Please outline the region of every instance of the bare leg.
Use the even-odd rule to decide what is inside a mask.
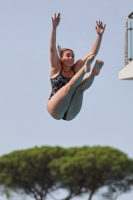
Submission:
[[[73,119],[77,116],[81,109],[83,100],[83,94],[85,90],[89,88],[92,84],[94,80],[95,76],[97,76],[99,74],[100,70],[102,67],[104,63],[102,62],[104,61],[97,60],[92,70],[91,74],[82,81],[82,82],[77,88],[74,94],[73,95],[73,96],[68,109],[67,111],[66,120],[68,121]]]
[[[93,60],[94,60],[94,56],[90,56],[84,66],[76,73],[72,79],[53,96],[47,103],[47,109],[49,113],[50,113],[53,118],[58,119],[62,119],[63,116],[66,111],[67,110],[70,103],[73,95],[77,87],[82,81],[85,74],[89,71],[90,71],[90,65]]]
[[[104,62],[100,60],[96,60],[95,64],[90,75],[83,80],[79,86],[80,88],[83,92],[91,86],[94,80],[95,76],[99,75],[101,69],[104,64]]]

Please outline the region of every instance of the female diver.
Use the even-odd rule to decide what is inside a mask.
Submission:
[[[58,120],[62,119],[68,121],[73,119],[77,116],[81,109],[83,100],[83,95],[84,91],[88,89],[92,84],[94,79],[99,73],[104,63],[104,62],[100,60],[96,60],[95,64],[91,72],[90,72],[90,66],[98,52],[106,25],[103,26],[102,21],[97,21],[95,29],[97,33],[97,37],[95,42],[90,52],[84,57],[80,59],[74,64],[74,58],[75,56],[73,50],[66,48],[61,48],[58,44],[58,53],[56,47],[56,29],[60,22],[60,13],[56,14],[52,18],[52,29],[50,39],[50,53],[51,69],[50,73],[51,87],[51,94],[49,99],[47,103],[47,109],[50,115],[54,118]],[[90,74],[83,80],[84,75],[89,72]]]

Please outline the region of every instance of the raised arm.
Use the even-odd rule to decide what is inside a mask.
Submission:
[[[95,29],[97,33],[97,37],[93,45],[91,50],[87,55],[80,59],[76,62],[76,66],[75,66],[77,69],[78,70],[82,67],[87,59],[90,55],[94,55],[96,56],[99,50],[101,44],[102,36],[104,32],[106,25],[103,26],[103,23],[100,21],[96,21],[96,25],[97,24],[95,28]]]
[[[53,18],[52,16],[52,28],[50,38],[50,55],[51,67],[54,68],[58,68],[59,63],[60,63],[56,47],[56,31],[58,24],[59,26],[60,20],[60,13],[56,14],[58,15],[55,14]]]

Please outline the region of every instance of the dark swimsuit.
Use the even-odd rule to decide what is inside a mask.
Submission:
[[[49,99],[50,100],[55,93],[64,86],[71,80],[71,78],[67,78],[62,75],[62,71],[63,67],[60,72],[55,78],[51,78],[50,81],[51,81],[52,91],[50,96]],[[66,111],[62,119],[66,120],[66,117],[67,111]],[[74,73],[75,76],[75,73],[73,67],[72,68],[72,69]]]

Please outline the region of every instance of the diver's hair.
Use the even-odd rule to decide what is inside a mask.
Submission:
[[[60,48],[62,47],[58,45],[57,48],[60,58],[62,58],[65,52],[65,51],[70,50],[73,52],[74,51],[68,48]]]

